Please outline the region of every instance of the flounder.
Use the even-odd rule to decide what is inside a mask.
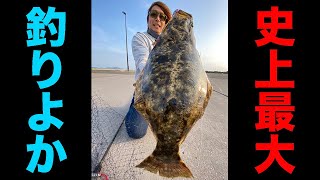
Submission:
[[[156,147],[152,154],[135,167],[142,168],[165,177],[193,177],[192,173],[181,159],[179,153],[179,148],[182,143],[193,126],[203,115],[213,90],[212,86],[202,65],[199,54],[197,50],[193,30],[193,20],[192,15],[182,10],[177,10],[174,14],[172,19],[168,23],[161,34],[156,44],[150,53],[145,66],[135,84],[135,99],[134,106],[149,124],[154,135],[157,141]]]

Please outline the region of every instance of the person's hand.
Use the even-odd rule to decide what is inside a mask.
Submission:
[[[153,46],[154,46],[160,41],[160,37],[159,37],[153,42]]]

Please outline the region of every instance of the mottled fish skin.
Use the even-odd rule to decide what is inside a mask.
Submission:
[[[182,161],[179,154],[179,147],[197,120],[201,118],[206,108],[212,92],[212,87],[204,70],[196,46],[193,30],[193,20],[191,15],[181,10],[180,10],[173,15],[173,19],[169,22],[160,36],[157,43],[151,52],[147,61],[146,65],[136,83],[135,94],[135,102],[134,106],[149,123],[152,131],[157,141],[157,145],[153,153],[141,163],[137,166],[166,177],[193,177],[192,173]]]

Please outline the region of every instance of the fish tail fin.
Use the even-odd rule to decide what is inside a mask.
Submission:
[[[138,165],[135,167],[142,168],[143,168],[151,172],[157,174],[159,171],[159,175],[165,177],[171,178],[176,177],[180,177],[193,178],[193,176],[191,172],[184,162],[180,161],[176,161],[170,162],[162,160],[153,155],[151,155],[148,157]]]

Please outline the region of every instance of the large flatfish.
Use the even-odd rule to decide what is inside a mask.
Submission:
[[[172,19],[167,25],[161,34],[156,44],[150,53],[146,64],[135,84],[135,100],[134,105],[137,110],[148,122],[157,141],[156,147],[152,154],[139,164],[137,167],[142,168],[165,177],[193,177],[192,173],[181,159],[179,153],[179,148],[196,121],[202,117],[206,108],[212,92],[212,86],[202,65],[200,57],[196,47],[195,39],[193,31],[193,20],[192,15],[182,10],[177,10],[174,14]]]

